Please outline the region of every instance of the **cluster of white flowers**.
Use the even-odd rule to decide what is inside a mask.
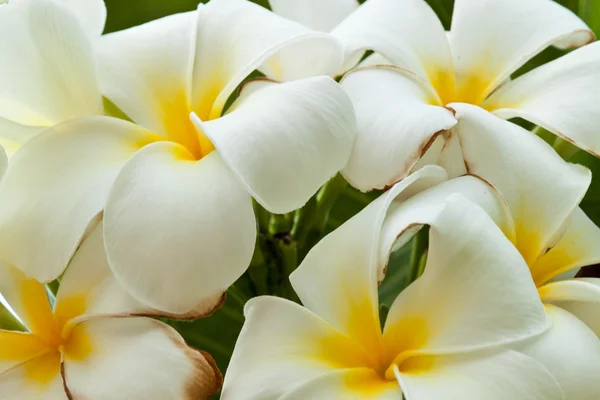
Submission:
[[[456,0],[450,32],[423,0],[308,0],[270,0],[271,11],[247,0],[211,0],[192,12],[173,15],[103,36],[106,12],[103,0],[0,0],[0,142],[6,151],[0,167],[0,293],[22,324],[20,331],[0,330],[0,400],[158,400],[207,399],[220,390],[225,400],[377,399],[438,400],[597,400],[600,396],[600,279],[575,277],[580,268],[600,262],[600,229],[578,208],[592,180],[588,168],[566,162],[545,140],[508,119],[522,118],[593,154],[600,154],[600,46],[590,30],[575,14],[551,0]],[[289,278],[302,304],[278,297],[260,296],[246,303],[246,319],[224,379],[210,354],[189,347],[178,332],[155,317],[189,320],[210,315],[222,305],[228,288],[248,269],[255,250],[257,225],[253,201],[274,215],[297,211],[337,172],[360,191],[386,190],[380,197],[313,247]],[[425,224],[430,227],[425,271],[399,295],[381,322],[378,291],[392,252],[405,245]],[[510,78],[529,60],[550,46],[576,50],[514,79]],[[50,293],[45,284],[60,279],[57,295]],[[256,70],[263,77],[247,79]]]

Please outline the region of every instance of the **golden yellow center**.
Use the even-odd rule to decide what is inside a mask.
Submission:
[[[432,69],[428,74],[432,85],[438,97],[430,99],[429,103],[434,105],[445,106],[452,103],[459,102],[482,106],[487,97],[490,93],[490,87],[492,83],[489,78],[476,72],[460,78],[455,77],[453,71],[441,69]]]

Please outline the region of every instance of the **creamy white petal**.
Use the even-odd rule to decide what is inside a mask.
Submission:
[[[550,249],[535,261],[530,267],[534,280],[539,285],[559,276],[569,271],[577,270],[582,267],[600,263],[600,230],[592,220],[578,207],[575,209],[568,222],[568,227],[558,242]]]
[[[448,172],[450,178],[458,177],[467,174],[467,169],[462,152],[459,136],[455,133],[451,132],[443,148],[439,158],[438,164]]]
[[[325,32],[329,32],[334,28],[356,9],[360,6],[358,0],[306,0],[302,1],[292,0],[268,0],[272,11],[284,17],[302,24],[313,29]]]
[[[105,25],[107,12],[104,0],[52,0],[66,7],[77,17],[82,28],[86,30],[92,38],[98,37],[102,34]]]
[[[479,176],[495,186],[506,201],[512,213],[516,230],[516,245],[525,259],[530,265],[550,247],[554,245],[556,236],[582,199],[590,183],[591,175],[588,169],[578,165],[566,163],[550,146],[537,136],[515,124],[503,120],[478,107],[461,103],[450,104],[456,111],[459,122],[454,131],[459,135],[463,154],[469,173]]]
[[[515,71],[541,51],[554,44],[564,47],[578,47],[594,40],[594,36],[590,29],[571,11],[555,2],[546,0],[482,0],[475,2],[468,0],[457,0],[455,3],[451,31],[449,37],[457,79],[457,88],[462,97],[472,97],[476,104],[480,102]]]
[[[29,400],[52,399],[50,400],[67,400],[68,397],[65,391],[63,382],[60,371],[60,355],[57,353],[50,353],[36,358],[18,367],[16,367],[0,374],[0,392],[4,398],[8,399]]]
[[[103,93],[136,123],[164,136],[175,136],[194,130],[189,120],[190,106],[191,65],[193,60],[195,32],[198,17],[196,12],[188,12],[169,16],[121,31],[102,36],[98,44],[99,68]]]
[[[1,143],[11,155],[25,142],[41,131],[45,129],[45,127],[24,125],[18,123],[2,117],[0,117],[0,135]],[[14,142],[16,146],[14,150],[9,147],[13,146],[5,146],[6,141]]]
[[[450,110],[428,104],[436,95],[426,83],[409,73],[393,67],[373,67],[375,68],[360,69],[350,73],[342,80],[342,86],[353,101],[357,119],[357,137],[352,154],[343,174],[353,186],[363,191],[388,187],[406,177],[433,142],[436,136],[453,127],[457,122]]]
[[[127,122],[106,117],[84,117],[59,125],[38,135],[19,150],[12,159],[0,187],[0,251],[5,260],[41,282],[51,281],[62,273],[91,221],[104,207],[108,192],[122,165],[142,146],[156,139],[155,135]]]
[[[600,123],[600,118],[594,105],[600,101],[600,43],[593,43],[542,66],[503,86],[487,100],[483,106],[504,119],[520,117],[539,125],[595,155],[600,155],[600,136],[596,128]]]
[[[524,260],[500,230],[484,211],[458,194],[454,194],[447,201],[447,205],[431,224],[427,263],[424,274],[400,294],[389,311],[384,330],[384,339],[389,352],[394,354],[413,353],[439,354],[456,353],[503,346],[528,339],[545,332],[549,327],[543,307]]]
[[[359,345],[376,358],[380,349],[381,333],[377,292],[378,279],[381,274],[378,261],[379,251],[379,239],[384,217],[391,202],[400,194],[416,193],[444,181],[446,176],[441,167],[429,166],[408,177],[343,225],[320,241],[308,254],[296,271],[291,274],[290,281],[305,307],[319,315],[339,331],[355,339]]]
[[[299,388],[303,383],[321,377],[340,369],[364,367],[369,362],[368,355],[360,350],[350,339],[333,329],[329,324],[302,306],[287,300],[274,297],[262,296],[248,302],[245,309],[246,322],[240,334],[226,375],[222,396],[223,400],[233,400],[242,398],[252,400],[265,400],[276,399]]]
[[[520,350],[541,362],[557,380],[565,395],[565,399],[584,400],[595,400],[600,392],[600,381],[597,377],[600,373],[600,340],[586,325],[571,314],[557,307],[547,305],[547,312],[553,323],[552,329],[541,338],[532,343],[520,348]]]
[[[189,347],[174,329],[163,323],[147,318],[104,318],[88,321],[75,327],[71,337],[85,337],[91,352],[84,358],[70,356],[70,347],[66,346],[64,366],[65,384],[74,398],[89,398],[95,400],[118,400],[141,399],[187,400],[206,399],[219,390],[222,380],[219,372],[209,355]]]
[[[267,76],[282,81],[294,80],[317,75],[334,75],[343,63],[343,50],[338,40],[327,34],[311,30],[299,24],[281,17],[257,5],[245,0],[212,0],[206,5],[199,7],[199,17],[193,75],[192,107],[202,120],[214,119],[220,116],[228,98],[238,85],[254,70],[260,67]]]
[[[424,370],[419,370],[414,373],[400,373],[399,380],[404,389],[406,398],[410,400],[415,399],[499,400],[514,399],[541,400],[565,400],[560,387],[553,377],[544,366],[534,359],[516,351],[507,351],[492,355],[453,357],[436,357],[428,361],[430,365]]]
[[[77,116],[99,114],[103,114],[103,106],[96,80],[96,65],[92,47],[88,37],[75,16],[65,8],[58,5],[51,0],[26,0],[8,4],[0,8],[0,52],[3,56],[0,62],[0,116],[24,125],[41,126],[49,126]]]
[[[424,0],[369,0],[335,29],[331,33],[345,44],[346,58],[350,58],[356,53],[361,53],[365,50],[373,50],[400,67],[409,70],[421,78],[429,81],[435,85],[445,86],[453,84],[451,55],[443,26],[430,6]]]
[[[192,116],[196,125],[213,143],[225,162],[244,184],[255,199],[271,212],[284,213],[302,207],[314,193],[346,164],[351,151],[355,135],[355,118],[351,101],[335,81],[327,77],[317,77],[284,84],[269,86],[250,95],[234,111],[219,119],[203,123],[197,116]]]
[[[218,153],[214,152],[196,162],[182,146],[169,142],[161,142],[147,146],[135,155],[122,169],[113,186],[105,208],[104,221],[105,244],[109,263],[116,277],[130,294],[154,308],[174,313],[185,313],[194,309],[199,303],[224,291],[246,270],[252,257],[256,235],[256,224],[250,196],[223,163]]]
[[[103,236],[103,224],[99,223],[89,235],[78,249],[62,278],[55,302],[54,311],[55,318],[65,321],[73,320],[77,322],[96,317],[137,315],[158,316],[180,319],[194,319],[211,313],[224,301],[224,295],[219,293],[200,304],[192,312],[181,315],[176,315],[163,312],[154,309],[132,297],[115,278],[111,271],[106,257]]]

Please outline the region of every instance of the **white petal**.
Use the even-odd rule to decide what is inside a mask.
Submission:
[[[207,354],[188,347],[179,334],[166,324],[147,318],[103,318],[89,321],[75,327],[71,336],[84,336],[89,343],[91,353],[82,359],[70,357],[67,345],[64,364],[65,384],[74,398],[91,398],[99,400],[160,399],[168,400],[191,399],[207,399],[219,389],[221,382],[221,376],[212,359]]]
[[[543,0],[483,0],[475,2],[468,0],[457,0],[454,9],[451,32],[449,36],[457,76],[458,92],[470,97],[474,95],[481,101],[516,70],[544,49],[554,44],[569,47],[578,47],[594,40],[594,35],[586,25],[571,11],[553,1]]]
[[[568,222],[568,227],[564,234],[556,244],[548,251],[535,261],[530,267],[534,279],[539,285],[548,281],[566,272],[578,269],[582,267],[600,263],[600,248],[597,243],[600,243],[600,229],[585,214],[580,208],[576,208]]]
[[[494,185],[506,201],[512,213],[516,229],[516,245],[525,259],[530,265],[550,247],[554,245],[555,237],[583,197],[590,183],[591,175],[588,169],[581,166],[567,163],[546,143],[540,138],[515,124],[500,119],[478,107],[460,103],[450,105],[456,110],[459,123],[454,130],[460,137],[462,150],[469,173],[479,176]]]
[[[49,0],[26,0],[8,4],[0,8],[0,35],[3,39],[0,43],[0,52],[3,56],[0,62],[0,116],[21,124],[37,126],[49,126],[77,116],[99,114],[103,113],[102,99],[96,83],[96,67],[92,47],[88,38],[75,16],[66,9]]]
[[[456,193],[450,197],[445,208],[431,224],[428,258],[424,274],[400,294],[389,311],[384,331],[384,339],[390,352],[397,354],[412,352],[432,354],[455,353],[502,346],[525,340],[541,334],[549,328],[544,310],[535,286],[530,278],[528,267],[518,252],[484,211]]]
[[[342,86],[354,103],[358,127],[356,142],[349,161],[343,173],[352,185],[363,191],[390,186],[407,176],[432,143],[436,136],[453,127],[457,123],[451,111],[437,106],[430,105],[430,100],[436,96],[426,83],[413,76],[392,67],[376,67],[357,70],[347,75],[342,82]]]
[[[467,169],[462,152],[460,141],[460,137],[455,133],[451,132],[446,142],[439,159],[438,164],[446,170],[451,178],[458,177],[467,174]]]
[[[52,0],[68,8],[78,19],[80,24],[89,34],[93,38],[98,37],[102,34],[106,20],[106,7],[103,0],[88,0],[84,1],[80,0]]]
[[[420,170],[407,178],[380,197],[357,215],[323,239],[310,251],[296,271],[291,274],[290,281],[305,307],[317,314],[339,331],[356,340],[358,344],[375,357],[380,350],[381,333],[377,292],[378,278],[380,274],[378,261],[379,251],[379,237],[386,212],[391,202],[399,195],[409,195],[440,183],[447,177],[440,167],[430,166]]]
[[[338,40],[325,33],[313,31],[299,24],[281,17],[251,2],[242,0],[213,0],[206,5],[199,8],[199,17],[193,78],[193,110],[204,120],[216,118],[220,116],[227,100],[236,87],[254,70],[261,66],[261,70],[269,77],[282,81],[294,80],[319,75],[334,75],[340,68],[343,61],[343,50]]]
[[[3,262],[0,265],[0,293],[18,317],[28,329],[31,332],[36,334],[42,338],[48,339],[48,334],[54,332],[54,321],[46,287],[33,279],[29,279],[25,274],[13,267]]]
[[[432,361],[431,369],[412,374],[401,373],[399,379],[404,389],[406,398],[411,399],[494,400],[521,399],[534,400],[561,400],[565,399],[556,381],[548,371],[536,360],[521,353],[513,351],[508,351],[489,356],[437,357]]]
[[[600,118],[594,106],[600,99],[600,43],[593,43],[536,69],[503,86],[488,99],[484,106],[502,118],[521,117],[541,126],[593,154],[600,155],[600,137],[597,133],[597,127],[600,122]]]
[[[216,151],[196,162],[182,146],[169,142],[161,142],[147,146],[139,152],[123,167],[111,191],[104,214],[104,229],[108,261],[116,277],[133,296],[155,308],[174,313],[186,313],[205,300],[223,292],[246,270],[252,257],[256,235],[256,225],[250,197],[223,163]]]
[[[334,28],[356,9],[360,6],[358,0],[306,0],[302,1],[292,0],[269,0],[271,8],[274,12],[284,17],[302,24],[313,29],[325,32],[329,32]]]
[[[98,46],[100,67],[99,68],[103,93],[136,123],[164,136],[170,135],[174,136],[194,131],[189,119],[190,107],[190,68],[193,61],[195,32],[197,21],[197,12],[189,12],[169,16],[132,28],[102,36]]]
[[[234,111],[219,119],[204,123],[196,116],[192,117],[199,130],[209,137],[226,163],[245,185],[254,198],[271,212],[284,213],[302,207],[314,193],[346,164],[351,151],[355,133],[355,118],[351,101],[338,84],[328,77],[317,77],[284,84],[269,86],[250,95]]]
[[[564,301],[563,301],[561,302],[555,302],[558,306],[568,311],[582,321],[600,338],[600,304],[597,302]]]
[[[103,208],[111,185],[121,167],[129,157],[145,144],[156,139],[152,134],[130,123],[106,117],[86,117],[62,124],[38,135],[19,150],[12,159],[0,188],[0,251],[5,260],[41,282],[51,281],[62,273],[91,221]]]
[[[63,382],[60,371],[60,355],[57,353],[48,353],[47,355],[38,357],[18,367],[12,369],[0,374],[0,392],[4,398],[8,399],[29,400],[38,400],[42,399],[55,400],[67,400],[68,397],[65,391]]]
[[[211,314],[224,300],[223,294],[219,294],[209,299],[192,312],[184,315],[175,315],[155,310],[135,299],[127,293],[124,287],[118,283],[111,271],[106,257],[103,236],[103,224],[99,223],[93,230],[78,249],[69,265],[69,267],[61,279],[60,287],[56,296],[54,311],[55,318],[67,321],[77,318],[78,321],[100,316],[145,315],[158,316],[181,319],[192,319]]]
[[[598,377],[600,373],[600,342],[597,337],[586,325],[571,314],[557,307],[547,306],[547,312],[554,322],[551,330],[541,338],[532,343],[520,348],[520,350],[541,362],[557,380],[565,395],[565,399],[584,400],[595,400],[600,392],[600,381]]]
[[[437,86],[451,85],[453,80],[451,55],[443,26],[429,5],[424,0],[369,0],[334,30],[332,34],[344,43],[346,50],[346,57],[350,58],[353,54],[367,50],[373,50],[400,67],[406,69]]]
[[[2,141],[2,145],[4,146],[6,142],[14,142],[17,147],[13,150],[9,147],[13,146],[5,146],[6,150],[10,152],[10,156],[25,142],[41,131],[45,129],[45,127],[30,126],[17,123],[5,118],[0,117],[0,137]]]
[[[248,302],[245,309],[246,322],[240,334],[225,378],[222,399],[227,400],[245,399],[252,400],[273,400],[293,391],[305,382],[323,376],[340,369],[362,367],[368,363],[368,356],[364,353],[349,339],[335,330],[319,317],[297,304],[281,298],[262,296]]]

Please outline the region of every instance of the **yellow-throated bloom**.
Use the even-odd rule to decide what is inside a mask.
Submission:
[[[331,33],[346,46],[347,56],[372,48],[377,55],[369,64],[387,63],[392,65],[360,68],[348,74],[341,83],[354,102],[358,121],[358,138],[348,165],[342,173],[358,189],[367,190],[389,186],[407,176],[427,152],[430,162],[435,163],[440,154],[461,150],[456,145],[447,143],[453,135],[445,133],[460,121],[461,117],[451,112],[465,103],[481,107],[503,118],[521,117],[543,127],[593,154],[600,154],[600,137],[597,133],[600,117],[595,106],[600,98],[600,43],[589,44],[511,81],[511,75],[542,50],[553,45],[562,49],[579,47],[594,41],[594,34],[574,13],[553,1],[545,0],[459,0],[455,2],[451,30],[446,32],[434,12],[424,0],[369,0],[348,17]],[[491,153],[495,149],[481,149]]]
[[[246,310],[247,320],[236,345],[224,384],[223,399],[305,399],[310,398],[427,399],[564,399],[560,387],[543,366],[533,358],[513,349],[516,345],[540,336],[549,328],[543,307],[522,257],[483,210],[456,194],[431,208],[420,202],[411,202],[410,197],[429,187],[439,192],[446,173],[438,167],[429,166],[407,178],[315,246],[290,279],[304,306],[280,298],[262,297],[249,301]],[[382,328],[380,324],[377,286],[385,268],[393,243],[415,231],[410,227],[425,223],[431,225],[428,261],[424,274],[397,297]],[[491,187],[474,177],[457,178],[452,185],[471,187],[474,196],[495,204]]]
[[[26,277],[22,272],[5,263],[0,265],[0,291],[27,328],[26,332],[0,330],[0,394],[3,399],[22,400],[112,399],[117,400],[142,399],[188,400],[207,399],[220,388],[222,378],[211,356],[189,347],[176,331],[167,325],[149,317],[178,317],[160,313],[143,305],[129,296],[113,277],[106,261],[100,225],[84,242],[75,255],[64,277],[52,306],[46,286]],[[210,313],[214,308],[215,303],[194,311],[196,316]]]
[[[117,279],[137,298],[158,309],[181,313],[227,289],[246,269],[252,257],[256,235],[256,223],[252,205],[252,197],[271,212],[284,213],[300,207],[347,162],[355,135],[355,119],[351,102],[339,85],[327,76],[300,78],[327,73],[331,66],[303,57],[299,62],[313,66],[310,71],[299,71],[295,81],[254,91],[245,91],[223,116],[225,106],[233,91],[251,72],[289,47],[308,42],[328,49],[341,60],[342,48],[327,34],[314,32],[245,0],[214,0],[193,12],[174,15],[102,37],[96,45],[102,92],[136,123],[105,117],[81,117],[43,132],[23,146],[10,163],[0,191],[0,253],[6,260],[44,283],[59,276],[91,222],[104,211],[104,232],[108,261]]]

